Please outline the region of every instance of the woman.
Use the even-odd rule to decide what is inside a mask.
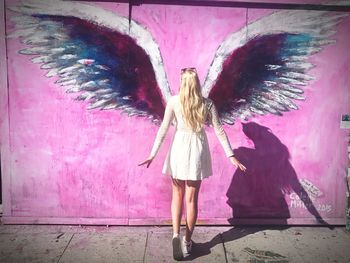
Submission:
[[[224,149],[226,155],[234,165],[243,171],[247,168],[236,159],[226,134],[221,125],[216,108],[212,100],[203,97],[201,93],[201,89],[198,77],[195,68],[185,68],[181,70],[181,81],[179,94],[171,97],[167,103],[162,123],[158,131],[149,157],[138,165],[147,164],[147,169],[156,155],[164,139],[169,127],[173,120],[175,120],[176,131],[165,161],[163,167],[162,173],[171,175],[172,179],[172,199],[171,208],[173,228],[173,237],[172,242],[174,259],[179,260],[191,253],[192,243],[191,239],[197,218],[198,208],[198,195],[202,180],[212,175],[211,155],[209,149],[207,137],[203,126],[208,119],[213,126],[216,134],[220,142]],[[182,239],[180,237],[180,226],[182,214],[182,206],[184,196],[186,203],[186,232]]]

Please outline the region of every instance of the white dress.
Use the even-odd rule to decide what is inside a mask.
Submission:
[[[172,176],[174,179],[189,180],[201,180],[212,175],[212,167],[211,156],[207,136],[204,128],[197,132],[192,131],[190,127],[185,123],[181,112],[179,95],[174,95],[169,100],[166,107],[162,123],[157,133],[150,155],[151,159],[155,157],[165,137],[169,127],[174,120],[176,130],[169,149],[163,166],[162,173]],[[226,134],[222,126],[215,106],[212,100],[205,98],[205,104],[208,109],[208,113],[207,117],[214,128],[216,134],[224,150],[227,157],[231,156],[234,154]]]

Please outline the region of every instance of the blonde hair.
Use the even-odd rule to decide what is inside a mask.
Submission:
[[[187,124],[191,127],[193,131],[198,131],[204,126],[207,110],[205,106],[204,97],[202,96],[201,89],[198,76],[195,68],[185,68],[181,70],[181,76],[179,96],[180,97],[181,111],[184,119]]]

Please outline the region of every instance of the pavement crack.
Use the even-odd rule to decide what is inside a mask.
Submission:
[[[145,262],[146,251],[148,243],[148,239],[149,233],[147,230],[146,235],[146,239],[144,252],[143,257],[143,263]]]
[[[221,233],[219,233],[220,238],[222,243],[223,249],[224,250],[225,262],[228,263],[227,255],[226,250],[225,243],[223,237]]]
[[[64,249],[64,250],[60,256],[57,262],[58,263],[60,262],[60,260],[65,252],[70,243],[72,239],[75,234],[73,233],[65,248]]]

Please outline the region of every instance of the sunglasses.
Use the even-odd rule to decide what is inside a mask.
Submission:
[[[196,72],[196,68],[192,67],[188,67],[190,68],[183,68],[181,69],[181,73],[185,72],[186,71],[191,71]]]

